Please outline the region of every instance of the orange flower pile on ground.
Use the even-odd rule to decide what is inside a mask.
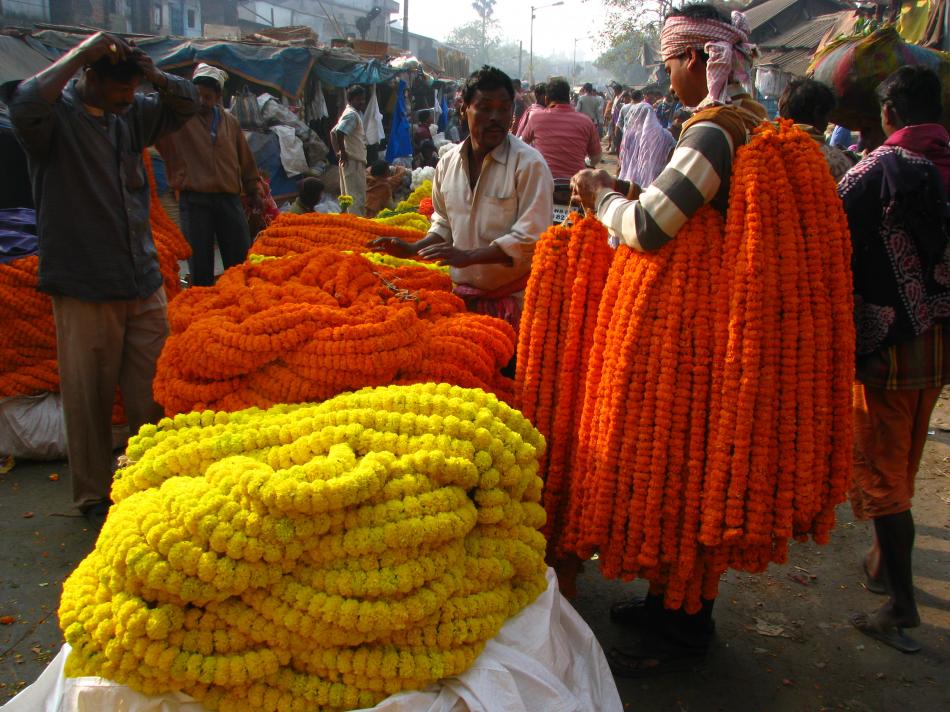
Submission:
[[[387,236],[398,237],[409,242],[416,242],[425,236],[424,232],[396,227],[348,214],[327,214],[313,213],[302,215],[283,213],[256,238],[251,251],[257,255],[279,257],[306,252],[316,247],[331,248],[341,251],[364,252],[368,250],[367,244],[376,237]]]
[[[851,469],[851,393],[854,342],[849,234],[846,219],[824,159],[814,141],[790,125],[767,124],[739,151],[734,165],[727,226],[710,206],[699,211],[666,247],[653,254],[619,248],[603,290],[582,396],[584,402],[568,477],[547,475],[556,492],[545,497],[570,498],[562,529],[551,529],[559,555],[587,557],[599,551],[601,568],[608,577],[645,578],[665,593],[666,606],[696,612],[702,598],[714,598],[721,575],[729,568],[755,572],[786,559],[789,539],[811,537],[823,544],[833,526],[835,506],[844,499]],[[522,336],[525,386],[539,379],[538,396],[525,389],[524,408],[535,408],[542,432],[558,414],[549,417],[551,378],[570,379],[557,368],[534,375],[534,333]],[[554,302],[564,279],[556,268],[545,298],[557,321],[564,322]],[[541,354],[551,354],[583,339],[569,330],[554,347],[545,336]],[[565,447],[555,426],[549,444],[552,451]]]
[[[343,254],[336,249],[316,248],[306,253],[230,268],[213,287],[192,287],[169,305],[171,333],[159,361],[154,387],[156,398],[169,414],[209,409],[226,410],[323,400],[341,392],[368,386],[433,382],[483,388],[509,399],[513,382],[498,373],[510,360],[516,341],[513,329],[501,320],[466,312],[463,301],[451,293],[451,281],[445,274],[423,267],[390,267],[374,264],[355,254]]]
[[[37,290],[38,276],[38,256],[29,256],[0,265],[0,398],[18,396],[59,390],[55,332],[50,297]],[[191,249],[179,230],[158,202],[150,159],[146,153],[144,157],[152,193],[150,205],[150,221],[167,294],[170,299],[180,292],[178,260],[188,258]]]
[[[549,537],[563,529],[574,444],[584,398],[584,377],[593,339],[598,309],[614,252],[609,246],[606,228],[595,218],[577,219],[573,227],[553,226],[539,238],[533,257],[531,275],[527,286],[519,335],[515,393],[515,404],[545,437],[550,445],[540,461],[539,473],[545,480],[543,502],[548,515],[543,532]]]

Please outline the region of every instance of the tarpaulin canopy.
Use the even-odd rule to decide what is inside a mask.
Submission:
[[[0,84],[12,81],[19,81],[31,76],[43,70],[50,64],[49,60],[22,40],[13,36],[0,35]]]
[[[160,69],[170,70],[188,67],[201,61],[224,69],[229,73],[292,98],[299,97],[305,88],[309,73],[313,71],[323,83],[342,88],[356,83],[374,84],[387,81],[395,75],[394,71],[374,60],[367,61],[357,57],[340,57],[331,51],[303,46],[278,46],[240,42],[204,39],[187,39],[168,37],[136,38],[136,44],[149,54]],[[84,35],[44,29],[34,35],[34,39],[49,49],[61,51],[69,49],[84,39]]]

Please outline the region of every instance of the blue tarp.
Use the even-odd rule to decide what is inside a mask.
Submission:
[[[368,61],[356,60],[324,50],[310,47],[279,47],[240,42],[200,39],[189,40],[169,37],[136,39],[136,44],[149,54],[160,69],[169,70],[189,67],[201,61],[219,67],[236,76],[294,98],[300,97],[312,70],[322,83],[336,87],[345,87],[355,83],[374,84],[387,81],[396,75],[396,71],[374,60]],[[47,30],[36,33],[31,44],[42,46],[53,56],[76,45],[85,36]]]
[[[0,264],[4,264],[13,260],[37,253],[38,239],[36,233],[36,219],[34,210],[25,208],[16,208],[7,210],[0,210]]]
[[[405,157],[413,157],[412,144],[407,108],[405,100],[406,86],[405,80],[400,80],[397,89],[397,103],[393,115],[389,136],[389,141],[386,154],[386,161],[392,163],[396,158]]]

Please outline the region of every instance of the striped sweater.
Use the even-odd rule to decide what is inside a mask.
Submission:
[[[657,250],[667,243],[703,205],[710,204],[724,215],[727,209],[733,159],[737,148],[746,140],[749,130],[768,117],[764,108],[741,91],[740,87],[734,87],[733,102],[729,107],[709,106],[686,125],[669,163],[652,184],[643,191],[638,200],[630,201],[614,191],[603,189],[597,195],[597,216],[607,227],[612,238],[623,242],[633,249],[644,251]]]
[[[724,128],[710,121],[700,121],[688,127],[675,148],[669,163],[652,184],[644,189],[638,200],[626,200],[622,194],[604,189],[598,196],[597,216],[607,227],[610,234],[633,249],[644,251],[657,250],[670,241],[692,216],[707,202],[724,214],[727,206],[733,157],[735,150],[733,139]]]

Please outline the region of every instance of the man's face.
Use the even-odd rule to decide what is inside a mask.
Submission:
[[[203,111],[210,111],[218,104],[221,94],[210,87],[200,84],[196,86],[198,93],[201,106]]]
[[[705,63],[696,51],[691,48],[684,54],[670,59],[664,63],[670,78],[672,89],[686,106],[697,106],[705,97],[708,92],[705,73]]]
[[[463,104],[463,110],[469,129],[472,142],[477,149],[491,151],[503,142],[507,135],[513,116],[513,99],[503,87],[484,91],[478,89],[469,104]]]
[[[122,82],[100,77],[93,71],[88,71],[87,76],[87,82],[92,91],[92,96],[98,108],[107,113],[123,114],[130,108],[133,102],[135,91],[141,81],[138,77]]]
[[[363,112],[365,109],[366,101],[365,94],[358,94],[350,101],[350,105],[359,112]]]

